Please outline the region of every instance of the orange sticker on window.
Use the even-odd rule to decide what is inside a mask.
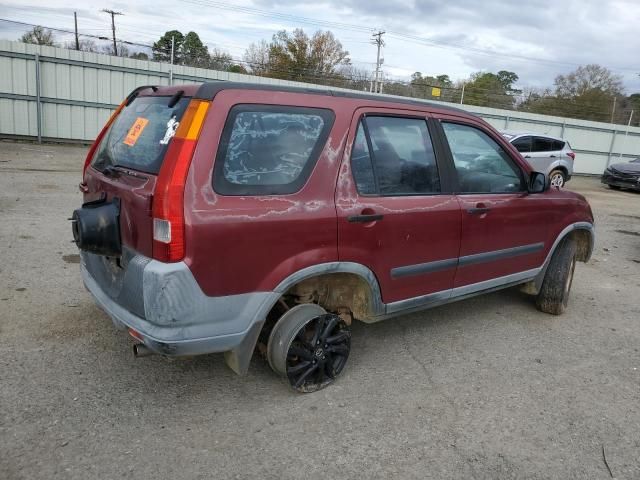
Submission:
[[[134,146],[147,124],[148,124],[149,120],[141,117],[138,117],[130,129],[123,143],[129,146]]]

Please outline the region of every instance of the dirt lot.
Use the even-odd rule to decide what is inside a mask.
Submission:
[[[342,378],[331,388],[309,395],[295,395],[256,357],[247,377],[238,377],[226,368],[221,355],[175,360],[157,357],[134,360],[129,339],[112,325],[83,288],[67,216],[82,201],[77,188],[85,147],[0,143],[0,479],[229,478],[438,478],[610,478],[602,451],[615,479],[640,479],[640,194],[609,191],[593,178],[574,178],[568,186],[588,196],[596,216],[598,241],[590,264],[578,264],[568,313],[559,318],[537,312],[530,298],[515,290],[507,290],[373,325],[354,325],[352,357]]]

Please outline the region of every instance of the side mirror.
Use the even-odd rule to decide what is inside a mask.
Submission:
[[[547,177],[544,173],[538,172],[532,172],[529,179],[529,184],[528,189],[529,193],[541,193],[549,189],[550,183]]]

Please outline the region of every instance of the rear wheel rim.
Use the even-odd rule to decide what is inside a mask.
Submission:
[[[560,188],[563,187],[564,183],[564,178],[562,174],[557,172],[557,173],[553,174],[550,180],[551,187],[552,186]]]
[[[318,390],[333,382],[343,369],[346,364],[350,351],[351,334],[348,327],[340,317],[334,314],[325,314],[312,319],[300,328],[291,342],[286,356],[286,375],[291,386],[295,389],[302,392],[309,392]]]

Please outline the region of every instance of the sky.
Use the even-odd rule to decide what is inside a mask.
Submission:
[[[301,28],[310,33],[318,29],[331,30],[349,52],[353,65],[370,71],[375,68],[376,48],[370,41],[374,30],[385,30],[384,71],[388,78],[407,80],[413,72],[419,71],[426,75],[448,74],[454,81],[468,78],[472,72],[508,70],[519,74],[518,88],[550,88],[556,75],[568,73],[583,64],[597,63],[622,76],[627,94],[640,91],[640,0],[417,0],[413,1],[365,0],[315,0],[311,2],[296,0],[139,0],[134,2],[117,0],[84,0],[79,7],[71,8],[64,0],[0,0],[0,18],[64,29],[73,30],[73,10],[77,11],[79,32],[103,36],[111,35],[110,16],[99,11],[104,8],[120,11],[125,15],[116,17],[117,37],[127,41],[150,44],[168,30],[195,31],[209,47],[223,49],[239,60],[250,43],[270,38],[277,30]],[[15,40],[24,32],[26,27],[0,21],[0,38]],[[60,42],[72,39],[60,36]]]

